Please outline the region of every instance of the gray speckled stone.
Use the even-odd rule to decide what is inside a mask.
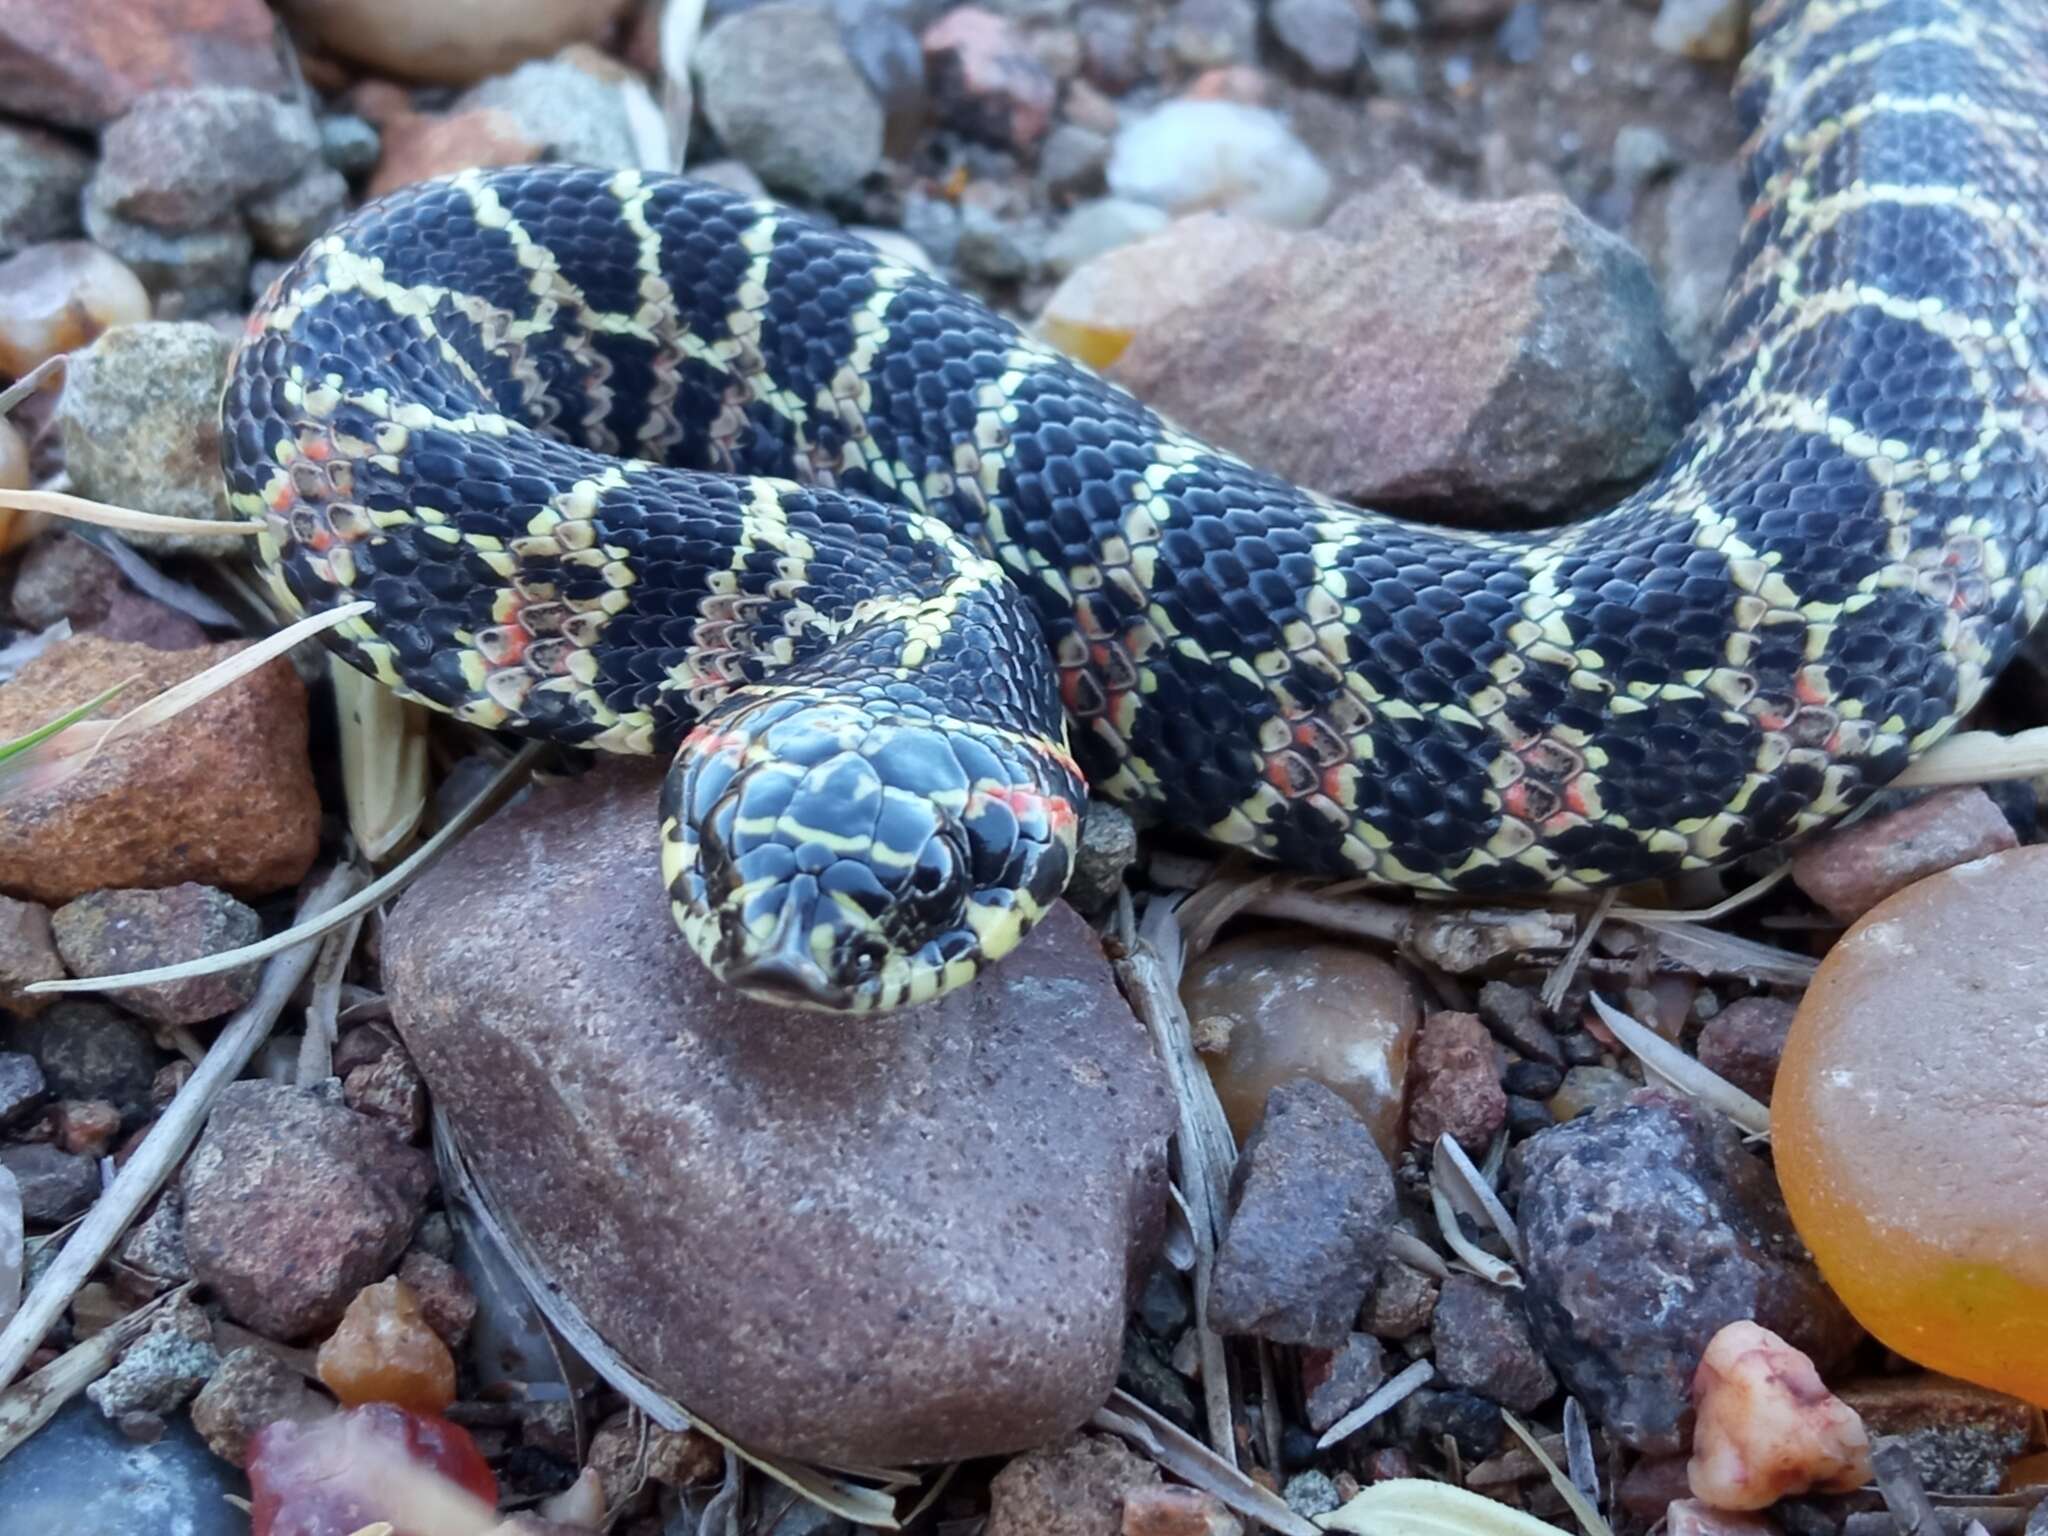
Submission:
[[[1173,1118],[1163,1076],[1090,931],[1064,906],[983,981],[930,1007],[873,1020],[845,1020],[754,1005],[714,983],[673,928],[658,875],[657,772],[627,764],[536,795],[471,836],[403,897],[386,930],[386,975],[398,1028],[473,1161],[537,1246],[553,1276],[613,1346],[709,1421],[759,1450],[836,1463],[928,1462],[1022,1450],[1079,1426],[1115,1382],[1126,1310],[1161,1221],[1164,1146]]]
[[[95,1536],[247,1536],[249,1517],[228,1496],[248,1498],[247,1481],[233,1468],[213,1457],[182,1414],[169,1421],[165,1438],[149,1446],[131,1442],[82,1396],[66,1406],[0,1464],[0,1532],[91,1532]]]
[[[837,24],[829,14],[795,3],[770,3],[733,15],[711,27],[694,51],[692,62],[704,114],[729,152],[750,166],[773,190],[821,201],[850,192],[881,164],[885,119],[884,109],[845,50]]]

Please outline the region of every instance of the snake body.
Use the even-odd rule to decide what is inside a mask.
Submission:
[[[1288,867],[1437,892],[1578,891],[1713,866],[1818,828],[1893,776],[1967,712],[2048,600],[2048,10],[2033,0],[1766,0],[1738,84],[1751,208],[1694,424],[1648,483],[1609,512],[1564,529],[1512,536],[1423,527],[1339,504],[1209,447],[956,289],[783,208],[678,177],[552,165],[459,174],[370,203],[306,250],[253,315],[223,398],[223,463],[234,507],[257,521],[274,588],[294,612],[369,598],[375,610],[330,633],[345,658],[396,690],[478,724],[605,750],[678,752],[663,795],[664,871],[682,930],[715,973],[757,994],[845,1012],[935,997],[1009,950],[1063,889],[1086,795]]]

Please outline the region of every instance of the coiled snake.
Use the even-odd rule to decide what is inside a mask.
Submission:
[[[1008,952],[1064,889],[1085,794],[1290,867],[1436,891],[1574,891],[1710,866],[1816,828],[1892,777],[1968,710],[2043,607],[2048,588],[2048,323],[2048,10],[2036,0],[1768,0],[1738,86],[1752,205],[1696,422],[1648,485],[1590,522],[1521,537],[1434,530],[1339,505],[1203,444],[958,291],[780,207],[673,176],[554,166],[466,173],[384,197],[311,245],[253,316],[223,399],[223,463],[235,508],[255,520],[274,586],[295,611],[369,598],[376,610],[330,633],[347,660],[401,692],[477,724],[610,751],[679,751],[662,795],[664,874],[680,926],[713,972],[758,996],[845,1012],[928,1000]]]

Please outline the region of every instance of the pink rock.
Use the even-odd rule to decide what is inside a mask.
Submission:
[[[1928,876],[2018,846],[2018,839],[1993,800],[1979,787],[1960,787],[1934,793],[1897,812],[1873,817],[1830,833],[1809,844],[1792,862],[1792,880],[1839,922],[1849,924],[1892,894]]]
[[[94,129],[121,115],[148,91],[210,85],[231,85],[281,91],[289,85],[275,41],[275,21],[261,0],[111,0],[0,0],[0,113],[82,129]]]
[[[1811,1491],[1846,1492],[1861,1486],[1871,1476],[1870,1440],[1857,1413],[1827,1390],[1809,1356],[1770,1331],[1751,1321],[1735,1321],[1718,1330],[1703,1355],[1692,1385],[1697,1418],[1687,1476],[1694,1497],[1718,1510],[1760,1510],[1783,1498]]]
[[[1431,1147],[1441,1135],[1448,1134],[1468,1153],[1480,1156],[1507,1120],[1506,1095],[1495,1066],[1492,1036],[1476,1014],[1438,1011],[1424,1021],[1410,1065],[1407,1123],[1409,1140],[1418,1147]]]
[[[1013,24],[1004,17],[972,4],[952,9],[924,31],[921,42],[938,101],[945,116],[959,129],[1013,149],[1025,151],[1049,132],[1058,87]]]

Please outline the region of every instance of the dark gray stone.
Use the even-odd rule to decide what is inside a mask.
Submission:
[[[97,1165],[93,1159],[61,1151],[49,1144],[0,1145],[0,1166],[12,1173],[19,1188],[24,1219],[33,1226],[57,1226],[84,1212],[96,1200],[101,1188]]]
[[[72,238],[81,232],[80,196],[93,170],[92,157],[67,139],[34,128],[0,122],[0,258],[43,242]]]
[[[317,158],[321,142],[318,129],[304,105],[265,92],[228,87],[150,92],[105,131],[92,195],[97,203],[111,215],[169,233],[191,233],[221,226],[250,199],[291,182]]]
[[[17,1023],[0,1035],[8,1049],[29,1053],[36,1060],[53,1098],[108,1101],[129,1115],[148,1106],[151,1088],[161,1058],[144,1026],[112,1005],[97,1000],[74,999],[57,1002],[33,1019]]]
[[[1454,1273],[1443,1285],[1432,1322],[1436,1366],[1440,1377],[1451,1386],[1470,1389],[1520,1413],[1534,1412],[1555,1394],[1558,1382],[1534,1343],[1518,1294],[1491,1285],[1475,1276]]]
[[[55,941],[69,971],[77,977],[108,976],[188,962],[252,944],[261,936],[261,923],[253,909],[221,890],[189,882],[161,889],[103,890],[88,893],[56,910],[51,920]],[[173,1026],[203,1022],[233,1012],[253,996],[259,972],[254,964],[212,974],[124,989],[119,993],[128,1009],[156,1023]]]
[[[66,1406],[0,1463],[0,1528],[9,1532],[89,1532],[99,1536],[248,1536],[249,1518],[230,1498],[248,1498],[247,1480],[213,1455],[182,1415],[169,1421],[163,1438],[147,1446],[129,1440],[82,1396]]]

